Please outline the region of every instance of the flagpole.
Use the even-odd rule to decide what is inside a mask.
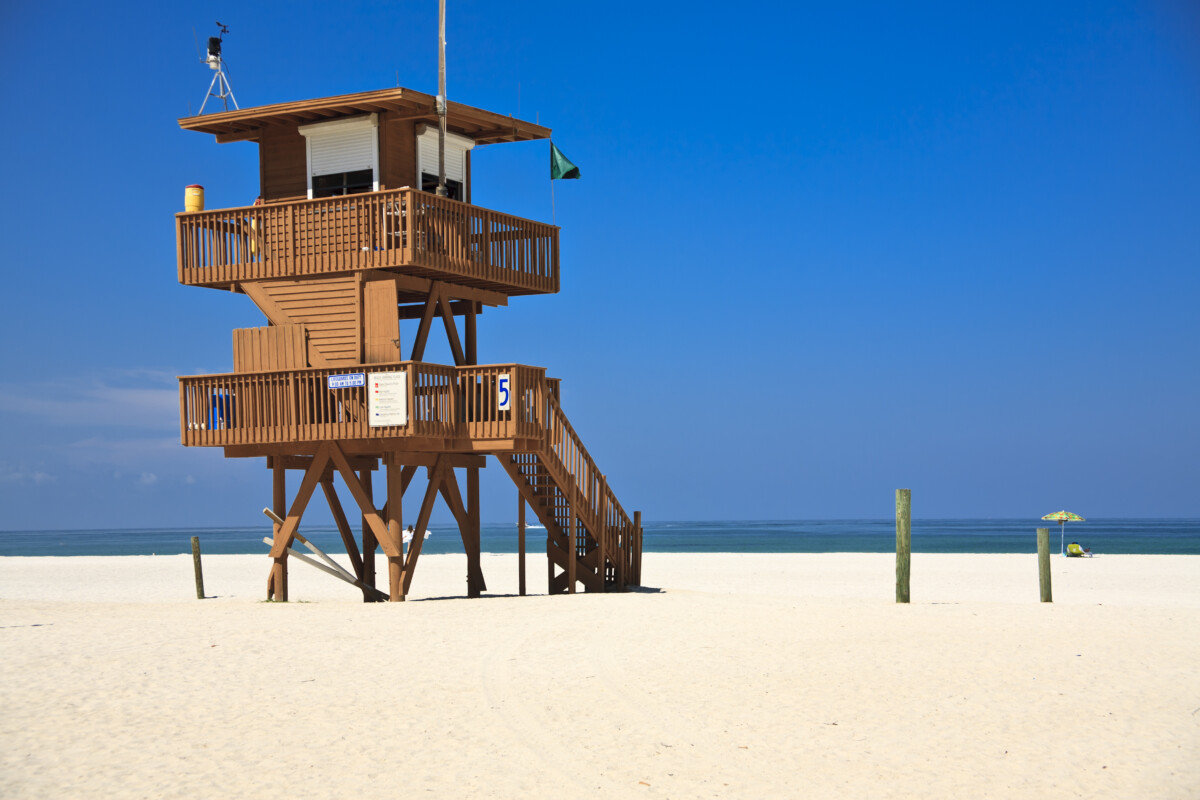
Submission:
[[[447,128],[446,114],[447,110],[445,56],[445,0],[439,0],[439,28],[438,47],[439,69],[439,92],[437,100],[438,127],[438,184],[436,190],[437,195],[443,197],[449,196],[446,186],[445,159],[445,143]]]

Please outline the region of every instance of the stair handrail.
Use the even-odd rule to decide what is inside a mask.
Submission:
[[[616,539],[632,529],[632,521],[606,481],[600,480],[601,473],[556,399],[550,392],[548,383],[544,395],[547,400],[547,427],[543,448],[548,468],[555,468],[560,485],[584,498],[584,508],[577,510],[587,528],[594,532],[605,531],[610,540],[604,543],[606,552],[616,554],[619,543]],[[580,477],[562,458],[555,448],[555,443],[563,441],[565,437],[557,434],[556,429],[561,430],[579,456],[576,461],[586,474]],[[617,525],[607,525],[605,519],[600,519],[602,505],[600,501],[601,493],[601,489],[606,500],[607,512],[616,518]],[[579,489],[586,480],[594,484],[593,490],[587,493]],[[561,479],[569,477],[570,482]]]

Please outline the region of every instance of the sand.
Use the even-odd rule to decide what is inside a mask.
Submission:
[[[268,560],[258,556],[205,556],[207,601],[195,600],[189,556],[0,559],[0,795],[5,797],[206,798],[484,797],[1196,798],[1200,787],[1200,557],[1104,556],[1089,560],[1053,559],[1055,603],[1039,604],[1035,555],[913,555],[911,606],[893,604],[893,557],[879,554],[667,555],[647,554],[643,578],[654,589],[626,594],[516,597],[516,556],[485,555],[482,567],[494,596],[466,600],[463,556],[422,557],[413,585],[415,603],[363,605],[353,590],[299,563],[290,577],[293,604],[262,603]],[[529,557],[531,592],[545,591],[544,558]]]

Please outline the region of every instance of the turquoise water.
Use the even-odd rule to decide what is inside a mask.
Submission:
[[[646,552],[729,552],[752,553],[815,552],[894,552],[894,520],[861,520],[726,521],[712,522],[644,522]],[[39,531],[0,531],[0,556],[134,555],[190,553],[190,537],[199,536],[203,553],[267,553],[261,537],[270,535],[269,524],[251,528],[191,528],[115,530]],[[1097,554],[1200,554],[1200,519],[1090,519],[1085,523],[1067,524],[1066,542],[1077,541]],[[995,519],[987,520],[913,520],[911,549],[915,552],[978,553],[1036,553],[1036,527],[1048,525],[1036,519]],[[484,552],[516,553],[517,535],[515,523],[482,525],[481,542]],[[462,552],[461,538],[454,527],[434,525],[422,551],[426,553]],[[345,552],[336,528],[302,527],[303,534],[329,553]],[[544,548],[544,529],[527,529],[527,549],[534,553]],[[1059,526],[1050,524],[1053,552],[1059,550]]]

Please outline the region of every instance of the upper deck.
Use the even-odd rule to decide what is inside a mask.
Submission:
[[[392,269],[413,275],[491,290],[510,296],[558,292],[559,280],[558,227],[492,211],[405,187],[401,189],[176,215],[178,278],[185,285],[228,288],[239,282],[333,274],[375,269]]]
[[[405,88],[393,89],[275,104],[181,119],[182,129],[212,134],[220,142],[251,141],[259,146],[259,199],[251,206],[177,214],[178,279],[184,284],[231,289],[241,282],[328,275],[380,269],[512,295],[558,292],[558,227],[471,205],[472,153],[488,145],[549,138],[549,128],[451,101],[446,108],[446,137],[438,136],[437,98]],[[434,194],[443,172],[447,198]]]

